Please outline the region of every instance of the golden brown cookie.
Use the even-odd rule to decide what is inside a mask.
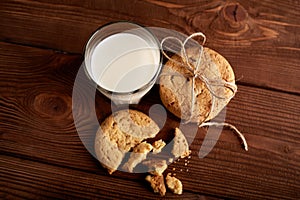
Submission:
[[[168,110],[176,116],[184,120],[188,120],[192,122],[202,123],[211,119],[218,115],[221,110],[227,105],[234,93],[229,89],[222,87],[211,86],[215,94],[226,99],[212,98],[212,95],[207,86],[203,81],[198,78],[195,79],[194,96],[195,101],[192,110],[192,90],[193,86],[192,81],[193,73],[191,72],[183,66],[184,63],[182,58],[178,55],[174,55],[165,65],[160,76],[160,96],[163,103]],[[235,78],[234,73],[230,65],[226,59],[218,53],[211,49],[205,47],[202,55],[200,64],[198,69],[206,79],[214,82],[222,80],[235,84]],[[189,61],[195,69],[196,61],[198,57],[198,49],[188,49],[187,53]]]
[[[113,173],[118,167],[122,161],[125,153],[130,151],[134,147],[140,144],[144,140],[148,138],[154,138],[159,131],[159,128],[155,122],[149,117],[143,113],[135,110],[121,110],[111,115],[103,121],[99,129],[96,134],[95,141],[95,151],[97,158],[104,167],[108,169],[109,173]]]

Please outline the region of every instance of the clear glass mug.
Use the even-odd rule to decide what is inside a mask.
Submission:
[[[104,95],[110,99],[116,104],[137,104],[140,100],[154,85],[161,69],[162,63],[162,55],[160,49],[160,44],[155,36],[148,30],[146,28],[131,22],[113,22],[105,25],[101,27],[92,35],[87,43],[85,50],[84,59],[85,70],[88,77],[97,85],[97,89]]]

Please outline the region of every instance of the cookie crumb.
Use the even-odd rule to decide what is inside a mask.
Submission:
[[[147,175],[145,179],[145,180],[149,182],[154,192],[154,193],[158,193],[162,196],[164,196],[166,192],[166,189],[164,181],[164,177],[162,175],[158,175],[150,176],[152,175]]]
[[[182,194],[183,187],[182,183],[178,178],[174,177],[171,176],[171,173],[168,173],[166,177],[166,183],[169,189],[175,194]]]
[[[157,154],[160,153],[163,148],[164,146],[165,148],[166,143],[161,139],[156,141],[152,144],[153,148],[153,154]]]

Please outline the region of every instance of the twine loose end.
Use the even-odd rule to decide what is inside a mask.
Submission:
[[[248,145],[245,137],[234,125],[224,122],[207,122],[200,124],[199,127],[210,126],[223,126],[228,127],[232,129],[233,129],[236,134],[242,141],[243,146],[246,152],[247,150],[248,152]]]

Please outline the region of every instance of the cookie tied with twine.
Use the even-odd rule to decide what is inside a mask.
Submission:
[[[182,119],[186,123],[197,123],[199,127],[210,126],[224,126],[233,129],[243,142],[245,150],[248,150],[248,146],[244,136],[235,126],[224,122],[208,122],[212,119],[215,118],[234,96],[237,91],[237,87],[235,83],[235,76],[230,64],[224,57],[215,51],[204,46],[206,39],[204,33],[199,32],[193,34],[186,38],[183,42],[175,37],[166,37],[161,42],[162,52],[168,60],[165,65],[160,76],[160,95],[162,102],[167,109],[176,116]],[[203,39],[201,44],[192,39],[199,36]],[[170,58],[168,51],[174,54]]]

